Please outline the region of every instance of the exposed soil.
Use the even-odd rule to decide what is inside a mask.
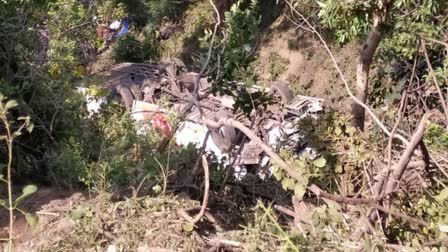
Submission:
[[[284,80],[290,83],[290,87],[296,94],[307,95],[326,99],[328,103],[339,108],[348,109],[346,101],[347,93],[326,50],[321,45],[320,41],[310,33],[290,26],[288,21],[282,15],[269,27],[265,30],[257,50],[257,59],[253,65],[257,82],[266,85],[275,80]],[[332,48],[339,65],[350,83],[355,79],[355,70],[357,57],[353,53],[358,51],[354,43],[338,48]]]
[[[39,217],[39,223],[34,228],[28,225],[23,215],[17,214],[14,224],[15,242],[15,251],[23,252],[44,251],[74,251],[75,247],[83,250],[87,248],[95,250],[96,245],[115,251],[130,251],[130,247],[134,248],[138,247],[139,251],[193,251],[213,249],[216,242],[230,240],[251,243],[243,239],[250,239],[240,234],[247,232],[242,228],[254,221],[255,207],[257,200],[265,198],[282,205],[289,204],[290,194],[285,192],[276,182],[257,184],[256,181],[250,182],[246,180],[239,183],[230,183],[222,196],[212,192],[208,205],[213,222],[206,218],[197,223],[197,227],[193,228],[178,212],[183,209],[198,208],[200,201],[190,200],[189,194],[184,190],[174,190],[167,196],[160,196],[153,198],[146,196],[115,201],[99,196],[91,198],[85,193],[60,190],[60,188],[41,188],[31,197],[21,204],[21,209],[30,213],[36,213]],[[212,251],[245,251],[240,247],[230,246],[221,244]],[[1,237],[7,237],[8,220],[2,217],[1,224]],[[260,193],[260,184],[266,193]],[[194,216],[198,212],[193,212],[189,215]],[[257,242],[268,243],[270,240]],[[6,212],[0,216],[8,216]]]
[[[51,238],[53,240],[63,233],[69,232],[73,226],[73,222],[66,218],[68,212],[78,205],[86,201],[86,197],[85,193],[62,190],[58,188],[43,187],[38,189],[38,191],[19,205],[20,209],[28,213],[35,213],[39,219],[38,225],[32,228],[27,222],[24,215],[17,212],[15,216],[14,227],[16,251],[34,251],[33,249],[41,243]],[[7,237],[8,231],[8,218],[0,218],[0,237]],[[2,211],[1,216],[8,216],[8,213]]]

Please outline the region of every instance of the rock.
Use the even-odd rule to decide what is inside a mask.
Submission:
[[[172,250],[163,248],[153,247],[148,247],[146,244],[145,246],[141,246],[137,248],[137,252],[175,252]]]
[[[117,252],[117,249],[115,245],[109,245],[106,251],[107,252]]]

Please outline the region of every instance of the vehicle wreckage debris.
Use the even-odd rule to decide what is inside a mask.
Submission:
[[[165,60],[161,65],[122,63],[114,66],[104,75],[105,79],[104,87],[111,90],[113,95],[130,111],[132,117],[138,124],[138,133],[142,134],[151,129],[156,129],[162,132],[165,138],[159,149],[162,152],[172,137],[179,146],[195,145],[198,149],[204,146],[204,153],[213,154],[226,166],[232,164],[235,171],[245,172],[247,165],[266,166],[271,162],[284,170],[294,179],[301,179],[300,174],[294,171],[276,152],[281,148],[286,148],[293,151],[299,156],[304,150],[300,134],[295,126],[298,121],[307,116],[315,116],[323,110],[322,99],[304,96],[293,96],[286,82],[275,82],[272,88],[268,89],[255,86],[247,89],[251,92],[262,91],[271,93],[280,100],[276,104],[270,105],[264,110],[260,110],[254,113],[254,123],[242,114],[233,112],[234,97],[228,96],[213,96],[210,91],[210,85],[205,78],[196,79],[200,76],[196,73],[188,72],[185,65],[179,59]],[[104,97],[86,97],[90,114],[98,113],[101,103],[105,102]],[[178,125],[169,125],[167,116],[173,113],[181,113],[181,120]],[[158,100],[163,96],[168,97],[170,104],[170,108],[163,108],[157,105]],[[190,83],[192,78],[197,86],[198,97],[194,97],[191,92],[192,88]],[[231,152],[233,148],[242,149],[236,152]],[[211,137],[204,137],[210,132]],[[82,90],[85,95],[87,90]]]

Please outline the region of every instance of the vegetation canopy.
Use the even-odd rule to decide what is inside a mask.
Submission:
[[[444,0],[276,0],[58,0],[16,1],[2,0],[0,6],[0,244],[4,251],[163,251],[276,251],[448,251],[448,2]]]

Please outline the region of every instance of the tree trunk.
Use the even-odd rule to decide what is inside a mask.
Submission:
[[[368,93],[369,75],[371,64],[375,53],[378,47],[381,40],[381,34],[378,29],[379,23],[379,19],[375,17],[374,23],[372,29],[369,34],[361,49],[360,54],[359,60],[357,64],[356,77],[356,93],[355,95],[357,99],[364,103],[366,103]],[[360,130],[364,130],[365,114],[365,109],[361,106],[355,102],[352,105],[352,125]]]

